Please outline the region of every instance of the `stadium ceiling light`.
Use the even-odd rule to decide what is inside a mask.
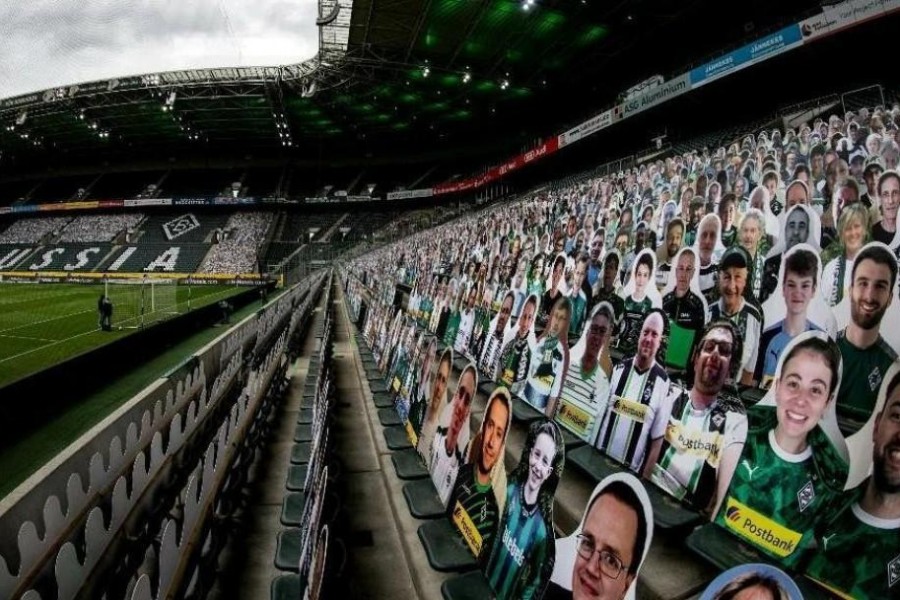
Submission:
[[[508,79],[502,79],[500,82],[500,88],[501,90],[505,90],[509,87],[510,83]]]

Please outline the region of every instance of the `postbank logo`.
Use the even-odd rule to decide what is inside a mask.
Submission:
[[[717,469],[720,459],[722,440],[722,435],[717,432],[705,432],[686,429],[679,422],[670,422],[667,426],[665,437],[666,441],[681,454],[692,456],[705,460],[712,467]]]
[[[466,542],[475,557],[480,555],[483,542],[482,537],[476,526],[467,512],[458,500],[453,511],[453,521],[462,537]]]
[[[591,415],[570,403],[563,401],[561,405],[556,419],[562,424],[581,437],[585,436],[591,421]]]
[[[619,415],[631,419],[640,423],[645,423],[647,416],[648,407],[646,405],[616,396],[613,405],[613,410]]]
[[[727,529],[755,545],[776,556],[783,558],[792,554],[797,548],[802,537],[801,533],[792,530],[772,520],[729,496],[726,505],[724,521]]]

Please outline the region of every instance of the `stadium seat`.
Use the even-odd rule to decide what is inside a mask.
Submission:
[[[429,473],[423,461],[415,449],[411,448],[406,450],[401,450],[393,453],[391,460],[394,466],[398,478],[405,480],[421,479],[427,477]]]
[[[284,495],[281,516],[281,523],[286,526],[291,527],[297,527],[303,525],[306,502],[307,496],[305,492],[293,492]]]
[[[301,465],[309,463],[311,451],[311,443],[307,442],[295,444],[292,448],[291,455],[291,463],[297,465]]]
[[[546,418],[544,414],[536,409],[520,398],[514,396],[512,404],[512,417],[515,422],[527,423]]]
[[[418,536],[425,550],[430,566],[439,572],[459,572],[471,570],[477,568],[477,562],[470,549],[449,520],[445,518],[426,522],[418,527]]]
[[[403,494],[412,515],[414,517],[418,519],[433,519],[445,514],[445,509],[430,478],[425,478],[411,481],[403,486]]]
[[[718,568],[724,570],[746,563],[763,563],[779,566],[777,562],[737,538],[719,526],[713,523],[709,523],[694,530],[686,539],[686,544],[693,552]]]
[[[403,425],[398,424],[394,426],[388,426],[384,427],[383,431],[386,444],[389,450],[396,451],[408,449],[412,448],[406,429]]]
[[[463,575],[449,579],[442,584],[441,589],[441,593],[444,600],[470,600],[478,598],[490,598],[495,595],[488,581],[480,571],[471,571]]]
[[[270,600],[297,600],[304,597],[306,585],[306,581],[297,574],[286,574],[279,576],[272,580],[270,592]]]
[[[290,528],[282,531],[278,533],[276,546],[275,565],[279,570],[298,573],[303,541],[303,530],[296,528]]]
[[[394,405],[394,399],[393,394],[386,392],[373,393],[373,402],[376,408],[380,409],[384,409],[389,408],[393,409]]]
[[[289,467],[285,488],[289,490],[301,492],[305,491],[306,482],[308,470],[308,465],[293,465]]]
[[[379,421],[383,427],[391,427],[402,426],[399,416],[394,408],[383,408],[378,410],[378,417]]]

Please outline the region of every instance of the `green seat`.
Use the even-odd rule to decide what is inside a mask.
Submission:
[[[586,442],[563,427],[560,427],[567,455],[573,450],[582,446],[587,446]]]
[[[411,447],[409,449],[396,452],[392,455],[391,460],[394,466],[397,477],[404,480],[422,479],[430,475],[423,461],[416,450]]]
[[[648,494],[653,510],[654,523],[658,528],[670,530],[691,528],[703,521],[704,517],[699,513],[687,507],[651,483],[646,483],[644,487]]]
[[[306,500],[306,492],[293,492],[285,495],[283,500],[281,518],[281,523],[286,526],[293,527],[298,527],[303,525]]]
[[[742,541],[718,525],[711,522],[694,530],[686,539],[687,546],[695,553],[710,563],[723,570],[747,563],[765,563],[781,568],[777,562],[752,546]]]
[[[441,593],[444,600],[465,600],[493,598],[495,595],[488,581],[480,571],[472,571],[463,575],[446,580],[441,587]]]
[[[433,519],[441,516],[445,514],[445,509],[430,478],[422,478],[424,479],[413,480],[403,486],[403,494],[412,516],[418,519]]]
[[[397,425],[395,426],[385,427],[383,430],[386,444],[389,450],[395,451],[413,448],[410,442],[404,425]]]
[[[298,424],[295,428],[294,441],[299,443],[300,442],[312,442],[312,424]]]
[[[291,528],[279,532],[277,536],[277,543],[275,559],[275,565],[279,570],[299,573],[299,563],[302,550],[303,534],[302,530],[297,528]]]
[[[311,443],[307,442],[297,443],[292,447],[290,460],[292,464],[299,465],[308,464],[311,456]]]
[[[299,411],[297,424],[311,424],[313,417],[313,408],[303,408]]]
[[[395,409],[392,407],[390,408],[384,408],[378,409],[378,417],[379,421],[383,427],[403,426],[400,418]]]
[[[305,491],[305,487],[308,469],[308,465],[291,465],[289,468],[286,483],[286,489],[293,491]]]
[[[385,408],[393,408],[394,404],[394,397],[391,393],[385,392],[382,392],[373,394],[373,402],[376,408],[382,409]]]
[[[306,581],[297,574],[292,573],[279,576],[272,580],[270,591],[270,600],[298,600],[304,597],[306,586]]]
[[[573,450],[571,453],[567,452],[566,457],[566,462],[573,465],[591,478],[597,483],[607,476],[624,470],[624,467],[604,455],[596,449],[588,445],[584,445]]]
[[[471,550],[449,519],[436,519],[421,525],[418,529],[418,536],[423,545],[427,557],[431,567],[440,572],[461,572],[476,569],[478,565],[476,559]]]
[[[512,409],[512,417],[515,422],[519,422],[530,423],[537,420],[547,418],[544,414],[536,409],[520,398],[513,398]]]
[[[756,404],[763,398],[767,391],[763,389],[754,387],[744,389],[740,393],[740,399],[747,408]]]

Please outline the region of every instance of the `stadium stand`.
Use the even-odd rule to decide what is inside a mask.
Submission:
[[[890,86],[821,95],[770,114],[723,105],[737,92],[762,105],[780,94],[765,54],[806,45],[836,23],[789,28],[760,9],[759,21],[736,20],[746,34],[770,26],[763,40],[724,56],[766,63],[762,86],[713,83],[716,68],[744,70],[728,60],[694,67],[679,78],[653,77],[618,97],[614,108],[557,136],[531,140],[525,123],[494,130],[517,112],[485,103],[484,132],[462,126],[467,150],[497,161],[471,163],[438,135],[392,164],[353,122],[354,110],[386,123],[424,88],[430,100],[418,116],[449,133],[446,116],[427,118],[472,77],[410,64],[398,87],[366,85],[365,104],[350,108],[348,95],[329,105],[354,131],[330,148],[318,131],[297,154],[360,145],[367,161],[338,160],[326,170],[306,156],[278,167],[233,167],[235,161],[180,162],[138,187],[172,207],[123,214],[15,220],[0,235],[0,269],[249,274],[294,272],[301,280],[268,302],[269,279],[246,277],[260,310],[230,327],[228,301],[220,302],[222,335],[126,404],[0,505],[0,597],[249,598],[403,597],[576,599],[595,578],[612,597],[669,600],[707,598],[718,580],[751,563],[774,598],[893,598],[900,587],[897,421],[900,342],[897,290],[900,97]],[[87,195],[132,184],[113,176],[75,176],[8,184],[12,196],[61,201],[79,184]],[[636,28],[661,33],[634,2],[609,9],[609,29],[595,35],[644,46]],[[574,21],[528,2],[510,14],[557,14],[533,26],[550,43],[536,44],[548,56],[589,45],[584,36],[545,33]],[[309,79],[284,104],[306,128],[319,114]],[[604,96],[605,75],[567,89],[545,60],[537,60],[574,103]],[[471,51],[467,38],[503,19],[485,9],[466,27],[449,64]],[[238,197],[276,195],[252,208],[208,208],[214,195],[231,196],[233,181]],[[840,20],[889,4],[852,2],[823,10]],[[645,72],[612,52],[614,66],[594,54],[579,64]],[[369,184],[410,194],[381,204],[367,197]],[[518,27],[500,45],[509,57],[532,30]],[[487,147],[506,135],[504,150],[521,144],[520,155],[509,161]],[[469,86],[480,94],[509,87],[509,79]],[[679,111],[634,114],[670,101]],[[722,26],[709,31],[710,43],[735,32]],[[473,183],[500,170],[502,185]],[[603,511],[614,511],[616,521],[597,526]],[[617,549],[610,533],[632,536]],[[558,124],[561,116],[525,113]]]
[[[139,212],[134,213],[90,215],[76,217],[66,225],[61,234],[55,241],[60,242],[111,242],[117,236],[137,226],[144,218],[144,214]]]
[[[206,273],[246,273],[258,271],[258,259],[257,250],[261,241],[266,239],[266,235],[272,221],[272,213],[242,212],[231,216],[225,226],[223,233],[223,239],[213,246],[198,271]]]
[[[15,221],[0,234],[0,243],[25,244],[41,243],[46,238],[57,237],[67,224],[71,221],[71,217],[25,217]]]
[[[229,217],[227,213],[216,212],[194,211],[188,209],[180,211],[167,211],[150,215],[144,223],[139,233],[141,243],[210,243],[211,237],[216,230],[224,227]]]

